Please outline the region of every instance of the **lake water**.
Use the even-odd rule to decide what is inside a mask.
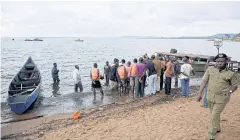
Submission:
[[[91,106],[92,104],[92,94],[90,91],[90,85],[89,72],[94,62],[97,62],[101,72],[106,61],[112,62],[115,57],[121,59],[123,58],[128,61],[147,53],[151,55],[157,52],[169,52],[171,48],[176,48],[180,52],[185,52],[208,55],[216,55],[217,50],[213,45],[212,41],[190,39],[145,39],[123,38],[81,38],[85,42],[75,42],[75,38],[43,38],[44,41],[40,42],[30,42],[24,41],[26,38],[16,38],[13,42],[11,38],[2,38],[1,43],[1,108],[2,110],[1,117],[4,121],[15,116],[10,110],[6,103],[7,91],[8,86],[11,80],[20,69],[30,55],[37,65],[41,72],[42,78],[41,98],[36,108],[30,113],[39,113],[39,111],[44,114],[50,114],[58,112],[64,112],[71,111],[77,108]],[[240,55],[237,53],[240,52],[240,42],[223,42],[223,47],[219,50],[230,56],[235,60],[240,60]],[[79,65],[84,89],[84,93],[73,93],[73,83],[71,75],[75,65]],[[59,74],[61,82],[58,86],[52,84],[51,71],[54,61],[58,64]],[[109,92],[101,103],[99,100],[99,104],[103,104],[114,100],[115,97]],[[64,107],[59,107],[64,103],[66,103]]]

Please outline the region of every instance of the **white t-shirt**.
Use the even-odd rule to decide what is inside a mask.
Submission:
[[[186,76],[181,73],[180,75],[180,79],[182,79],[189,78],[190,74],[193,69],[191,65],[187,63],[186,63],[182,65],[181,68],[181,72],[185,73],[187,75],[189,76]]]
[[[74,79],[74,84],[76,84],[81,81],[80,71],[77,69],[75,69],[72,73],[73,81]]]

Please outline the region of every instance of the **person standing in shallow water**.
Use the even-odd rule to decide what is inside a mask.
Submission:
[[[118,90],[118,84],[117,73],[117,69],[119,65],[119,60],[116,58],[114,58],[114,62],[112,66],[111,65],[109,80],[110,78],[110,89],[114,91],[114,90]]]
[[[138,87],[139,89],[138,84],[137,69],[137,61],[136,57],[133,61],[132,65],[131,63],[129,74],[130,80],[131,93],[134,98],[134,93],[138,93]]]
[[[227,62],[228,58],[226,54],[220,53],[215,57],[216,65],[215,67],[208,67],[203,77],[203,79],[200,87],[199,92],[197,99],[198,102],[200,102],[202,98],[203,94],[203,90],[208,83],[208,106],[210,110],[210,119],[208,131],[208,139],[213,140],[217,139],[216,138],[216,134],[220,132],[221,132],[220,121],[220,116],[227,103],[229,102],[231,94],[237,90],[238,86],[238,79],[237,75],[234,71],[228,70],[227,66]]]
[[[77,65],[75,65],[75,69],[72,74],[72,75],[74,82],[74,88],[75,92],[78,92],[78,87],[80,90],[81,93],[83,89],[83,88],[82,84],[81,79],[79,68],[79,66]]]
[[[100,79],[103,79],[102,75],[101,75],[96,62],[95,64],[94,62],[93,67],[90,73],[90,77],[92,81],[92,87],[94,95],[94,99],[96,99],[96,89],[100,89],[101,95],[102,99],[103,98],[103,94],[104,95],[100,81]]]
[[[119,65],[117,69],[117,73],[118,83],[120,85],[118,85],[120,93],[120,96],[125,95],[126,95],[127,90],[126,85],[127,72],[125,64],[125,60],[123,59],[121,64]]]
[[[106,81],[105,86],[109,86],[109,82],[110,72],[111,68],[108,61],[106,61],[106,65],[104,67],[104,73]]]
[[[57,68],[57,63],[53,63],[52,74],[53,81],[54,83],[58,83],[60,81],[58,73],[59,73],[59,70]]]

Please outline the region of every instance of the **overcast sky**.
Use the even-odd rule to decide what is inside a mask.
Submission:
[[[15,36],[47,36],[66,37],[70,36],[91,37],[132,36],[191,36],[212,35],[218,33],[235,33],[240,32],[240,2],[168,2],[87,2],[43,2],[6,2],[2,3],[1,12],[1,35],[10,37]]]

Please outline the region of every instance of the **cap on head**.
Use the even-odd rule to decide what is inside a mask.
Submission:
[[[226,54],[222,53],[218,54],[216,57],[215,55],[215,60],[218,58],[225,58],[227,61],[228,58]]]

